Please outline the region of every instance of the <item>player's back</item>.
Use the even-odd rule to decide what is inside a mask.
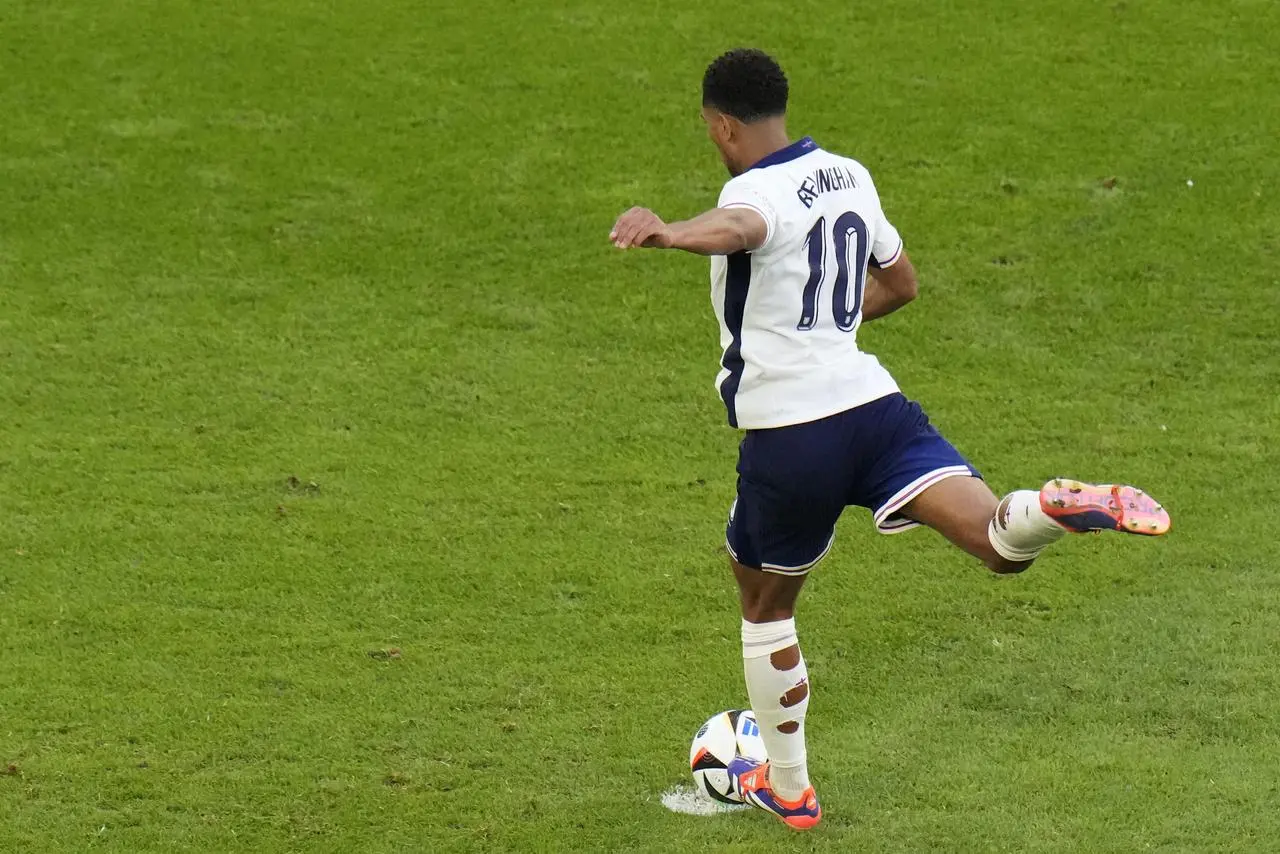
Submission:
[[[856,343],[868,267],[887,267],[902,255],[902,239],[885,217],[870,174],[859,162],[823,150],[807,137],[771,155],[726,184],[720,198],[720,207],[746,206],[760,213],[769,226],[765,243],[754,252],[712,259],[712,290],[724,351],[718,384],[734,427],[766,428],[813,421],[896,392],[896,383],[872,355],[860,352]]]

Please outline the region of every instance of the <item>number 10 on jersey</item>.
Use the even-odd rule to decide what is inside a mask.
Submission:
[[[868,229],[864,220],[855,212],[848,211],[836,218],[828,233],[826,218],[821,216],[806,237],[806,245],[810,269],[810,274],[803,291],[802,317],[796,328],[802,331],[813,329],[818,323],[819,301],[828,272],[828,243],[834,254],[836,272],[831,294],[832,315],[836,325],[842,331],[851,331],[856,327],[862,306],[868,257]]]

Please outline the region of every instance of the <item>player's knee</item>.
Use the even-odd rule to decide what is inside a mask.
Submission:
[[[744,601],[742,609],[743,618],[749,622],[756,623],[767,623],[788,620],[794,616],[794,605],[777,603],[765,600]]]
[[[771,574],[758,569],[746,567],[731,558],[730,563],[738,582],[743,619],[753,623],[765,623],[787,620],[793,617],[797,595],[804,579]]]

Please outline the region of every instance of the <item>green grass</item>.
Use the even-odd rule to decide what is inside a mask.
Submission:
[[[1272,852],[1280,835],[1277,702],[1280,308],[1275,91],[1280,11],[1273,2],[890,2],[871,5],[751,0],[653,4],[271,0],[210,3],[8,0],[0,16],[0,772],[0,851],[467,851]],[[809,748],[828,819],[809,837],[791,837],[760,814],[695,819],[665,812],[656,797],[682,778],[689,734],[712,711],[743,704],[735,599],[720,547],[736,444],[711,387],[717,354],[703,262],[685,256],[612,252],[605,237],[615,214],[637,202],[678,217],[711,205],[724,178],[696,114],[701,67],[720,50],[745,41],[775,51],[793,78],[792,130],[865,161],[922,274],[922,299],[861,336],[1000,492],[1059,474],[1140,482],[1172,508],[1176,531],[1164,542],[1073,539],[1017,579],[994,579],[928,532],[881,539],[855,511],[804,597],[799,622],[814,685]]]

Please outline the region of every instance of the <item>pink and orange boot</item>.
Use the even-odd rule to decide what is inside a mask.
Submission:
[[[761,763],[738,755],[728,766],[728,772],[737,790],[746,801],[770,813],[794,830],[807,830],[816,826],[821,818],[821,810],[814,789],[811,785],[796,800],[784,800],[773,791],[768,782],[768,761]]]
[[[1163,507],[1143,491],[1128,485],[1096,485],[1060,478],[1047,482],[1040,491],[1040,504],[1043,512],[1068,531],[1081,533],[1105,530],[1148,536],[1159,536],[1168,532],[1171,525],[1170,517]]]

